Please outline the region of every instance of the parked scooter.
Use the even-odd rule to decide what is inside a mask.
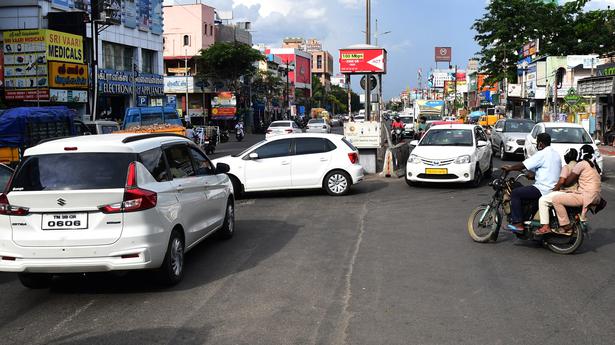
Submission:
[[[506,172],[489,184],[495,191],[489,204],[484,204],[475,208],[471,213],[467,222],[467,226],[470,237],[477,242],[484,243],[497,240],[504,215],[510,223],[511,211],[511,194],[513,189],[520,187],[519,178],[527,175],[521,174],[514,178],[507,178],[508,173]],[[521,232],[509,230],[519,239],[540,242],[552,251],[559,254],[572,254],[581,246],[588,231],[588,226],[586,221],[581,220],[582,207],[567,207],[568,216],[571,220],[573,228],[572,234],[560,234],[554,231],[559,228],[558,219],[553,208],[550,208],[550,226],[553,231],[545,235],[538,236],[533,233],[541,227],[537,213],[538,201],[524,204],[524,230]],[[589,208],[592,213],[596,213],[605,205],[595,205]]]

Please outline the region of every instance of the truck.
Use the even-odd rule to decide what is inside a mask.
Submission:
[[[132,107],[126,109],[122,129],[118,132],[125,133],[172,133],[186,136],[186,129],[182,123],[177,111],[174,107],[150,106],[152,107]]]
[[[47,106],[45,107],[21,107],[8,109],[0,114],[0,163],[6,164],[10,166],[16,166],[20,160],[25,149],[36,145],[40,142],[48,139],[86,134],[91,134],[86,126],[80,121],[75,119],[76,115],[75,111],[65,106]]]

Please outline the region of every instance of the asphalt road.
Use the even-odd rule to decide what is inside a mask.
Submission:
[[[560,256],[536,245],[501,235],[497,243],[478,244],[471,241],[464,226],[471,208],[490,199],[490,187],[441,186],[408,187],[402,179],[369,178],[345,197],[335,198],[316,191],[253,194],[238,202],[236,236],[230,241],[207,240],[187,255],[185,280],[173,289],[156,289],[145,274],[134,273],[123,276],[104,274],[67,277],[56,281],[51,290],[29,290],[22,287],[13,274],[0,274],[0,343],[5,344],[612,344],[615,337],[615,226],[615,158],[606,158],[607,178],[603,195],[612,205],[591,220],[591,236],[576,255]],[[231,153],[259,139],[249,136],[244,143],[230,142],[219,146],[218,153]]]

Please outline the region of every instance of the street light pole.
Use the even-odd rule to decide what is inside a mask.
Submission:
[[[365,116],[367,121],[371,121],[371,74],[366,74],[365,76],[366,80],[365,85]],[[366,31],[365,29],[366,37],[365,35],[366,44],[369,45],[371,44],[371,0],[366,0]]]
[[[188,52],[186,47],[185,50],[185,80],[186,84],[185,99],[185,105],[186,109],[185,111],[184,118],[187,118],[188,114],[189,102],[189,91],[188,87],[189,79],[188,58]]]

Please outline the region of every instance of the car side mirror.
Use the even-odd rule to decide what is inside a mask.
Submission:
[[[416,146],[414,147],[418,146],[419,142],[419,140],[413,140],[408,144],[411,146]]]
[[[217,163],[215,171],[216,174],[220,174],[227,173],[230,171],[230,167],[228,164],[222,163]]]
[[[495,131],[498,132],[503,132],[503,128],[496,128]]]
[[[479,140],[477,143],[477,147],[479,148],[487,146],[488,142],[483,140]]]
[[[601,145],[601,141],[597,139],[594,141],[595,145],[599,146],[597,145]]]
[[[251,153],[250,153],[248,157],[252,160],[255,160],[259,158],[257,157],[259,157],[257,153],[253,152]]]

